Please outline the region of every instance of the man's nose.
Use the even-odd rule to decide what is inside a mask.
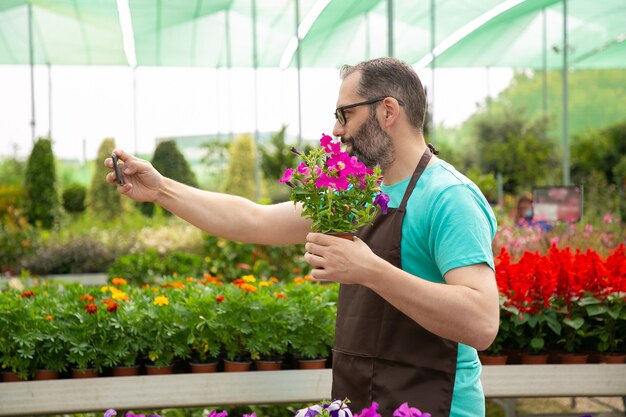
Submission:
[[[338,120],[336,120],[333,128],[332,135],[336,137],[343,136],[345,133],[345,126],[341,125]]]

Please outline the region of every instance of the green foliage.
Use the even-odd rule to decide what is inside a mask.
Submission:
[[[184,156],[178,148],[174,140],[160,142],[157,146],[153,155],[152,164],[157,171],[164,176],[190,186],[197,187],[197,181],[195,176]],[[153,203],[145,202],[139,204],[142,213],[147,216],[153,216],[155,207]],[[167,211],[163,212],[167,215],[171,214]]]
[[[40,242],[36,252],[26,257],[21,264],[32,273],[45,275],[50,274],[82,273],[97,272],[105,272],[115,257],[115,253],[102,243],[92,238],[86,236],[82,236],[67,242],[51,240],[46,242]]]
[[[571,136],[583,134],[589,129],[600,128],[624,120],[623,100],[625,69],[605,69],[601,70],[580,70],[568,72],[568,94],[569,132]],[[500,94],[498,98],[491,103],[495,110],[502,106],[512,105],[526,109],[524,116],[531,120],[543,117],[543,77],[541,71],[529,74],[525,72],[516,74],[510,86]],[[562,125],[562,74],[560,70],[547,71],[547,116],[556,123],[548,127],[547,136],[560,142]]]
[[[20,262],[24,257],[34,252],[34,242],[37,236],[36,230],[29,224],[22,210],[9,207],[6,212],[0,215],[0,249],[0,272],[6,271],[10,271],[14,273],[18,271]]]
[[[504,180],[504,191],[509,192],[515,192],[521,187],[529,188],[534,185],[541,185],[545,183],[547,178],[550,183],[549,175],[555,173],[550,169],[555,166],[554,145],[546,137],[546,123],[545,119],[528,120],[519,109],[511,108],[505,108],[500,112],[491,111],[478,114],[473,120],[477,143],[478,151],[481,157],[480,166],[482,172],[491,173],[502,173]]]
[[[26,163],[18,160],[14,158],[8,158],[0,161],[0,176],[3,186],[8,185],[19,186],[23,185],[26,168]]]
[[[495,203],[497,199],[497,181],[493,173],[483,174],[479,171],[481,170],[475,166],[466,171],[466,176],[469,178],[477,185],[482,192],[486,199],[491,203]]]
[[[36,142],[28,159],[25,180],[25,188],[29,198],[27,205],[27,216],[30,223],[34,225],[39,224],[46,229],[51,229],[57,216],[59,201],[56,186],[56,178],[55,161],[53,153],[51,140],[42,138]]]
[[[204,243],[204,248],[210,273],[227,281],[239,278],[244,275],[253,274],[262,279],[268,279],[275,277],[285,281],[294,275],[306,275],[310,270],[310,266],[303,260],[304,245],[260,245],[236,242],[205,234]]]
[[[91,180],[91,184],[88,193],[88,204],[90,212],[103,219],[114,219],[120,216],[122,209],[121,197],[115,187],[105,181],[105,176],[109,173],[109,169],[104,166],[103,161],[107,158],[111,157],[111,154],[116,145],[114,138],[108,138],[103,140],[98,150],[97,154],[95,170]]]
[[[593,171],[601,172],[605,177],[608,183],[614,184],[618,176],[626,174],[626,160],[626,121],[600,129],[594,130],[574,138],[571,151],[572,159],[572,178],[576,181],[581,181]],[[624,168],[620,168],[620,164],[624,164]]]
[[[62,197],[62,201],[64,209],[69,213],[79,213],[85,211],[85,201],[87,190],[83,185],[77,184],[71,184],[63,190]]]
[[[0,213],[3,213],[7,211],[9,207],[16,208],[21,208],[26,207],[28,201],[27,194],[25,190],[22,185],[0,185]]]
[[[126,279],[136,285],[142,285],[148,283],[153,283],[163,276],[170,276],[174,275],[184,277],[190,276],[195,277],[202,276],[205,267],[203,258],[198,255],[180,252],[175,252],[162,256],[154,249],[149,249],[145,251],[135,254],[124,255],[115,260],[109,268],[108,273],[109,278],[120,277]]]
[[[203,178],[204,188],[209,190],[218,191],[223,187],[225,171],[228,165],[229,155],[229,144],[217,138],[215,138],[203,144],[202,147],[207,153],[202,157],[202,163],[207,165],[208,178]]]
[[[257,194],[255,176],[255,148],[252,136],[248,134],[244,134],[236,137],[231,144],[229,149],[230,155],[230,159],[226,181],[223,187],[222,191],[235,195],[238,195],[251,200],[255,201]]]

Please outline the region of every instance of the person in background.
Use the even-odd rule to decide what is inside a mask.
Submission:
[[[532,194],[526,192],[519,195],[516,208],[515,217],[516,226],[523,228],[536,228],[542,231],[548,231],[552,230],[553,226],[545,221],[540,219],[535,219],[533,209],[533,199]]]
[[[238,241],[265,244],[305,243],[305,259],[312,267],[312,277],[340,283],[335,342],[333,350],[333,399],[350,399],[352,409],[359,411],[377,401],[381,415],[389,416],[403,402],[436,416],[485,416],[485,401],[480,379],[481,367],[476,351],[488,348],[498,332],[499,304],[491,245],[497,226],[494,214],[478,187],[444,160],[437,157],[433,147],[426,144],[423,132],[426,104],[424,89],[414,69],[400,60],[384,57],[342,68],[333,135],[341,139],[347,150],[370,168],[379,164],[385,177],[380,189],[390,196],[388,213],[377,217],[372,225],[360,229],[352,241],[310,231],[311,222],[301,216],[302,207],[291,202],[263,205],[235,196],[196,189],[161,176],[150,163],[120,150],[113,151],[122,160],[125,184],[117,186],[118,192],[137,201],[151,201],[211,234]],[[105,179],[112,184],[116,181],[112,171]],[[110,157],[104,164],[113,169]]]

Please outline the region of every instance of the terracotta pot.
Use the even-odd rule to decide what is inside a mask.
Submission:
[[[218,363],[216,360],[215,362],[205,363],[190,363],[191,371],[193,373],[210,373],[217,372]]]
[[[89,369],[72,369],[72,377],[75,378],[91,378],[98,377],[98,373],[95,369],[91,368],[87,368]]]
[[[482,365],[505,365],[507,362],[508,356],[506,355],[495,355],[483,354],[479,354],[479,358],[481,362]]]
[[[326,358],[321,358],[317,359],[299,359],[298,362],[298,368],[301,369],[325,369],[327,360]]]
[[[58,371],[48,370],[37,370],[33,379],[36,380],[49,380],[58,379],[59,377],[59,373]]]
[[[174,366],[172,365],[165,366],[161,367],[158,367],[154,365],[145,365],[147,375],[156,375],[173,374]]]
[[[255,361],[255,366],[257,371],[270,371],[281,370],[282,366],[282,361],[276,360],[278,361]]]
[[[626,354],[601,354],[600,356],[599,354],[599,359],[600,363],[615,364],[621,364],[626,363]]]
[[[4,371],[6,372],[2,372],[2,380],[5,382],[17,382],[22,381],[18,373],[10,371]]]
[[[564,364],[586,364],[588,361],[589,355],[587,354],[565,353],[563,353],[559,355],[559,363]]]
[[[546,354],[522,354],[521,358],[522,364],[547,364],[548,360],[548,355]]]
[[[224,372],[241,372],[250,371],[251,366],[252,362],[250,361],[246,362],[242,362],[232,361],[224,359]]]
[[[135,376],[139,375],[140,366],[139,365],[135,365],[135,366],[126,367],[122,366],[118,366],[113,368],[112,371],[112,376],[119,377],[131,376]]]

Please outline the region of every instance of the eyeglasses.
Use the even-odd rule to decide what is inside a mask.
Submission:
[[[388,97],[381,97],[356,103],[343,106],[337,108],[334,114],[336,119],[342,126],[346,124],[346,117],[344,111],[348,109],[353,108],[364,105],[376,103],[383,100]],[[400,100],[396,99],[401,107],[405,104]]]

